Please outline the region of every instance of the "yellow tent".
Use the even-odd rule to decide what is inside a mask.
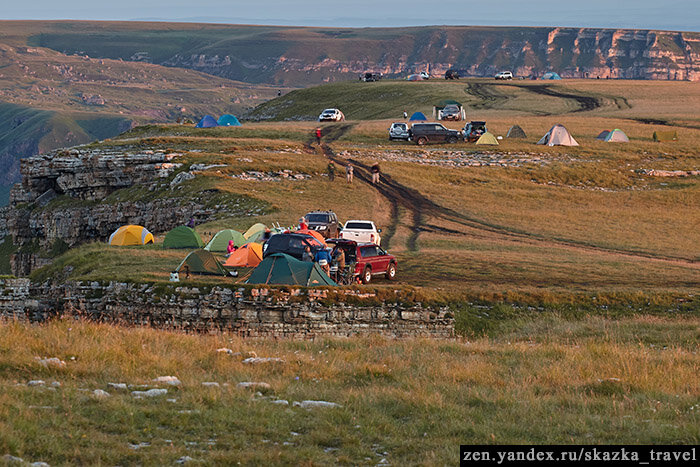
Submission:
[[[252,242],[245,244],[232,253],[228,258],[224,264],[225,267],[256,267],[263,259],[262,245]]]
[[[126,225],[119,228],[110,235],[108,243],[110,245],[122,246],[137,245],[143,245],[154,242],[154,236],[144,227],[136,225]]]
[[[260,238],[267,228],[264,224],[260,223],[256,223],[247,230],[243,235],[245,239],[249,240],[256,241]]]
[[[486,133],[482,134],[475,144],[480,145],[499,145],[499,144],[496,138],[493,134],[489,132],[484,132]]]

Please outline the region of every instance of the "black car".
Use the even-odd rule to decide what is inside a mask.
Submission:
[[[334,238],[338,237],[339,227],[339,223],[336,214],[332,211],[313,211],[308,213],[304,216],[310,230],[316,230],[325,238]]]
[[[303,254],[307,246],[310,248],[313,255],[320,249],[325,248],[317,239],[309,235],[290,233],[274,234],[270,238],[263,246],[263,259],[274,253],[284,253],[293,257],[299,260],[303,260]]]
[[[366,82],[371,82],[378,81],[382,78],[382,74],[380,73],[371,72],[367,72],[360,76],[360,80]]]
[[[430,143],[446,142],[451,144],[456,142],[461,139],[461,132],[457,130],[451,130],[438,123],[418,123],[412,125],[410,132],[410,139],[419,145],[424,145]]]

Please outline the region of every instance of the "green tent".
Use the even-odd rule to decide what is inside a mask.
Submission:
[[[489,132],[485,132],[485,133],[481,135],[475,144],[480,145],[499,145],[499,144],[496,138],[493,134]]]
[[[163,242],[163,247],[168,249],[181,248],[202,248],[204,244],[200,237],[194,229],[186,226],[179,226],[167,233]]]
[[[225,229],[217,232],[204,249],[208,251],[224,253],[227,253],[228,244],[230,240],[233,240],[236,247],[240,247],[246,242],[246,238],[238,231],[230,229]]]
[[[337,284],[325,274],[317,264],[312,262],[303,262],[283,253],[275,253],[264,259],[252,272],[246,283],[251,284],[277,284],[307,286],[337,286]]]
[[[526,134],[522,128],[518,125],[513,125],[508,131],[506,137],[507,138],[527,138]]]
[[[188,267],[190,273],[203,274],[223,275],[225,276],[229,274],[227,272],[223,267],[220,262],[216,259],[212,253],[203,249],[199,249],[189,253],[185,259],[180,264],[176,270],[176,272],[180,272],[183,268]]]
[[[217,121],[218,125],[221,126],[241,126],[241,124],[238,119],[234,116],[230,114],[223,114]]]

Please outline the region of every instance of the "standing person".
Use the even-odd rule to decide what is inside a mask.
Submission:
[[[325,274],[330,276],[330,267],[331,257],[329,253],[326,249],[322,248],[317,251],[317,252],[313,260],[318,263],[321,268],[325,273]]]
[[[372,184],[378,184],[380,179],[380,168],[378,163],[376,163],[371,167],[372,179]]]
[[[192,228],[194,229],[195,225],[195,220],[193,216],[192,215],[186,225],[187,227]]]
[[[277,96],[280,97],[282,94],[281,90],[278,90]]]
[[[332,181],[330,182],[334,181],[335,175],[335,167],[333,162],[332,161],[328,164],[327,168],[329,180]]]
[[[336,245],[331,253],[333,260],[337,265],[338,270],[335,278],[333,279],[337,282],[340,282],[340,278],[344,277],[345,269],[345,254],[343,249],[338,245]]]
[[[318,127],[315,132],[316,137],[318,145],[320,146],[321,144],[322,131],[320,127]]]
[[[297,230],[308,230],[308,225],[304,217],[301,217],[299,221],[299,229]]]
[[[403,113],[403,118],[406,119],[408,118],[408,115],[406,110],[404,110]]]
[[[345,170],[346,174],[346,178],[348,183],[353,183],[354,169],[353,164],[349,163],[346,166]]]

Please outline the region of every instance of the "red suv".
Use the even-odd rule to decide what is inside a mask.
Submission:
[[[345,255],[345,262],[346,266],[344,271],[338,270],[337,262],[333,261],[331,268],[331,275],[337,278],[336,282],[347,284],[354,282],[356,279],[366,284],[369,283],[374,275],[382,274],[389,280],[395,279],[397,271],[397,261],[396,257],[388,253],[374,243],[358,243],[352,240],[340,239],[328,239],[327,244],[332,247],[337,247],[342,249]]]

